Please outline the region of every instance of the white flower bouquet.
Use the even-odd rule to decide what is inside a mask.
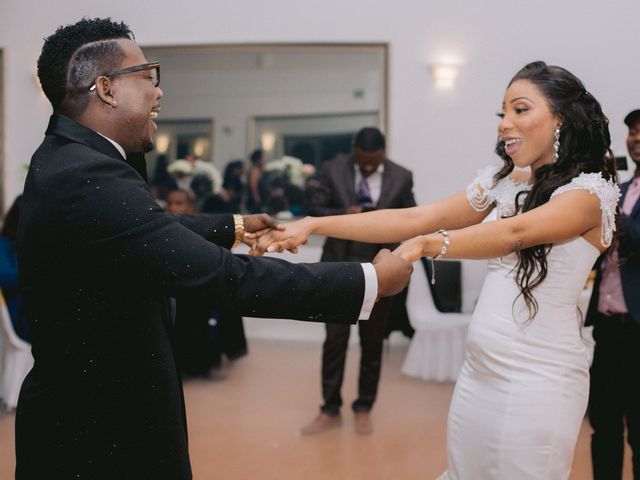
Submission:
[[[315,167],[310,164],[304,164],[300,159],[289,156],[283,156],[282,158],[273,160],[267,163],[265,169],[267,171],[280,173],[287,178],[290,183],[299,187],[304,187],[306,179],[315,173]]]
[[[191,180],[194,176],[204,174],[212,181],[213,187],[213,193],[218,194],[222,188],[222,177],[218,169],[212,163],[197,159],[193,160],[183,159],[179,159],[170,163],[167,168],[168,173],[172,175],[178,182],[180,188],[189,188]]]

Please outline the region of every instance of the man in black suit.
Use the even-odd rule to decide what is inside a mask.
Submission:
[[[323,166],[319,179],[319,186],[311,191],[309,213],[313,216],[321,216],[356,213],[380,209],[412,207],[416,205],[412,190],[413,184],[411,172],[386,158],[385,149],[385,138],[377,128],[369,127],[360,130],[355,137],[351,155],[338,157]],[[361,356],[359,375],[358,397],[351,405],[355,415],[354,427],[358,434],[369,434],[372,430],[369,413],[376,398],[381,366],[382,349],[392,298],[385,298],[376,304],[371,314],[370,321],[359,325]],[[302,434],[316,434],[341,425],[340,408],[342,404],[341,392],[346,354],[350,332],[350,325],[326,325],[326,338],[323,345],[322,368],[322,390],[324,401],[319,414],[312,422],[301,429]],[[349,261],[370,261],[382,247],[393,249],[397,245],[380,245],[328,238],[325,243],[321,260],[334,262]]]
[[[231,305],[244,314],[349,323],[368,316],[366,303],[398,291],[409,280],[410,265],[386,251],[370,264],[357,263],[294,265],[274,259],[233,256],[227,249],[247,232],[268,226],[264,216],[172,216],[158,207],[146,184],[143,152],[150,150],[160,107],[159,64],[147,62],[127,26],[107,19],[86,19],[59,29],[46,40],[38,64],[39,79],[54,109],[44,140],[32,158],[26,182],[18,238],[18,251],[24,295],[32,323],[32,341],[35,364],[22,386],[16,418],[16,479],[71,478],[110,479],[191,479],[182,389],[172,351],[167,297],[184,293],[214,306]]]
[[[640,373],[640,273],[640,110],[634,110],[625,117],[625,123],[628,127],[627,148],[636,168],[632,180],[621,185],[621,231],[616,244],[607,252],[599,265],[587,316],[586,323],[594,325],[593,335],[595,342],[594,360],[591,369],[591,380],[589,418],[594,431],[591,444],[594,480],[622,480],[625,420],[627,429],[627,440],[633,451],[633,466],[634,478],[640,479]]]

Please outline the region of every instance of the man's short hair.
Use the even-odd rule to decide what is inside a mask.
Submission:
[[[77,94],[80,89],[87,94],[89,86],[98,76],[108,73],[119,65],[124,55],[122,48],[113,41],[119,39],[134,39],[133,34],[127,25],[122,22],[114,22],[109,18],[98,18],[92,19],[84,18],[77,23],[59,27],[54,34],[46,38],[37,64],[40,83],[45,94],[51,103],[54,111],[58,110],[67,96]]]
[[[624,123],[629,127],[631,127],[634,122],[638,119],[640,118],[640,109],[636,109],[627,114],[627,115],[624,120]]]
[[[354,145],[359,148],[365,151],[370,152],[379,151],[377,150],[385,149],[385,138],[378,128],[374,127],[364,127],[356,135],[354,139]]]

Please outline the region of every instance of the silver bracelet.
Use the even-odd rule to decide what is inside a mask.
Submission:
[[[440,259],[442,257],[447,253],[450,244],[449,233],[443,229],[439,229],[434,233],[440,233],[443,237],[443,244],[438,254],[434,257],[430,257],[432,272],[431,284],[435,286],[435,267],[434,260]]]

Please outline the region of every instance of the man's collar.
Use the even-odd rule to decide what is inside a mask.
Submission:
[[[133,154],[126,156],[121,146],[116,142],[81,124],[61,114],[52,114],[45,135],[56,135],[67,139],[74,142],[83,144],[92,149],[116,159],[124,161],[134,168],[143,179],[147,182],[146,162],[143,153]]]
[[[384,170],[384,162],[385,161],[381,162],[377,169],[372,172],[369,176],[374,174],[376,173],[383,174]],[[356,172],[360,173],[362,176],[362,172],[357,164],[354,158],[353,163],[353,165]]]
[[[97,133],[106,139],[115,147],[125,160],[127,159],[127,156],[122,146],[115,141],[104,135],[99,132],[95,132]]]
[[[60,114],[53,114],[50,119],[45,135],[56,135],[65,138],[74,142],[83,144],[106,155],[122,160],[124,158],[120,151],[111,140],[99,134],[93,130],[77,122],[70,118]]]

